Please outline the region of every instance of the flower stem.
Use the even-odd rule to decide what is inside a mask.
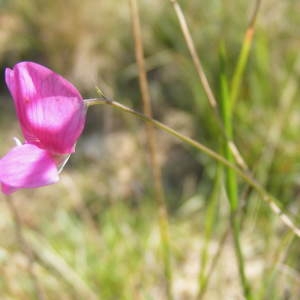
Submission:
[[[177,138],[183,142],[193,147],[209,156],[222,164],[226,167],[231,169],[258,192],[262,199],[268,204],[270,208],[275,214],[279,216],[282,222],[300,238],[300,228],[298,228],[287,214],[281,209],[279,203],[281,202],[273,196],[268,193],[252,176],[249,172],[241,169],[234,164],[225,159],[225,158],[216,152],[204,145],[199,142],[180,133],[168,126],[154,119],[150,118],[143,114],[116,101],[108,99],[104,97],[102,98],[85,99],[85,102],[88,107],[90,106],[104,104],[112,106],[114,108],[133,115],[142,120],[150,123],[157,128],[158,128]]]

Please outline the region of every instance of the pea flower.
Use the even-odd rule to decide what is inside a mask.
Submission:
[[[7,68],[5,72],[5,80],[13,99],[20,126],[25,139],[24,144],[20,144],[16,146],[0,160],[0,182],[2,193],[9,194],[21,188],[34,188],[56,183],[59,179],[59,170],[62,164],[75,150],[76,143],[83,130],[86,117],[86,107],[82,97],[78,91],[72,84],[62,77],[44,66],[31,62],[22,62],[15,65],[13,69]]]

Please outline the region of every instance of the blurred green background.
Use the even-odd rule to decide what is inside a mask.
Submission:
[[[152,175],[149,166],[144,124],[133,117],[103,105],[90,108],[85,131],[58,184],[35,190],[18,191],[12,197],[22,221],[24,234],[39,256],[28,268],[28,259],[18,243],[12,218],[2,194],[0,200],[0,299],[36,299],[36,287],[27,269],[32,267],[43,295],[48,299],[166,299],[157,216],[157,207],[154,197]],[[0,133],[0,156],[4,155],[14,144],[13,136],[21,137],[12,102],[3,78],[4,69],[22,60],[30,60],[46,65],[72,82],[85,98],[97,96],[96,85],[107,95],[141,112],[142,107],[131,25],[131,17],[128,1],[88,0],[0,0],[0,66],[1,70]],[[235,141],[251,170],[268,191],[280,199],[282,206],[299,224],[300,194],[300,144],[299,140],[300,118],[299,86],[300,74],[300,1],[264,0],[260,9],[253,43],[234,113]],[[228,226],[229,207],[222,179],[216,179],[218,167],[216,162],[164,133],[157,131],[158,147],[169,214],[173,275],[173,293],[175,299],[195,299],[197,294],[201,252],[205,246],[208,250],[208,262],[212,259]],[[156,119],[220,152],[222,136],[199,81],[170,1],[139,1],[147,71],[154,114]],[[300,243],[252,190],[248,192],[246,183],[239,179],[239,195],[244,204],[241,243],[243,248],[247,275],[254,291],[254,299],[300,299]],[[254,1],[232,0],[217,0],[207,1],[187,0],[180,2],[206,73],[216,96],[220,98],[220,49],[223,44],[226,49],[226,75],[231,79],[249,20],[254,8]],[[205,295],[207,299],[242,299],[231,236],[225,242]],[[208,233],[207,217],[211,212],[213,225],[210,240],[204,240]]]

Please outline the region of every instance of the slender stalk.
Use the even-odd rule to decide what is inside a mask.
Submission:
[[[222,235],[219,243],[218,248],[214,256],[212,257],[211,262],[204,277],[203,281],[199,286],[199,290],[197,296],[197,300],[202,300],[204,297],[208,287],[211,278],[214,270],[220,257],[221,257],[222,251],[231,232],[232,231],[230,221],[228,226]],[[245,212],[243,209],[243,205],[239,205],[239,207],[237,211],[236,209],[235,215],[239,215],[240,218],[242,218]],[[295,236],[293,232],[289,231],[289,232]]]
[[[230,104],[232,108],[234,108],[238,95],[240,88],[242,77],[248,60],[251,47],[255,30],[255,26],[261,2],[261,0],[257,0],[255,4],[255,6],[252,17],[251,18],[245,33],[243,42],[239,57],[237,63],[233,76],[230,88]]]
[[[181,27],[182,32],[184,37],[191,56],[196,69],[196,71],[202,84],[204,90],[207,96],[209,103],[213,109],[217,107],[217,102],[213,93],[212,89],[211,89],[207,78],[203,69],[202,64],[196,50],[196,48],[191,35],[184,15],[180,6],[176,0],[170,0],[173,6]]]
[[[228,86],[225,86],[223,81],[222,105],[221,110],[218,107],[218,103],[211,89],[195,47],[192,37],[183,13],[177,1],[175,0],[170,0],[177,16],[188,48],[201,83],[208,98],[210,104],[217,118],[218,123],[225,137],[224,153],[225,157],[230,163],[234,163],[234,159],[242,168],[247,169],[246,165],[233,141],[232,114],[232,97],[234,101],[238,94],[241,78],[249,53],[252,39],[252,35],[248,34],[249,38],[245,39],[235,75],[233,83],[233,92],[231,98],[229,95]],[[239,273],[245,297],[250,300],[250,290],[246,278],[244,268],[244,262],[241,249],[239,235],[239,227],[238,220],[235,213],[238,207],[238,197],[236,173],[231,169],[227,168],[225,171],[225,183],[231,210],[231,225],[234,238],[235,251],[236,253],[239,269]],[[249,32],[253,32],[253,30],[259,5],[257,4],[254,15],[251,20],[251,25]]]
[[[239,205],[238,192],[238,186],[236,173],[231,169],[226,168],[224,173],[225,179],[225,186],[228,198],[230,205],[230,221],[233,237],[236,256],[238,265],[239,275],[245,299],[251,299],[251,293],[249,285],[246,276],[245,271],[244,260],[241,247],[240,238],[240,226],[238,217],[236,213],[238,210]],[[221,94],[221,111],[224,125],[226,133],[231,140],[233,139],[232,107],[230,101],[228,85],[225,68],[226,59],[225,56],[225,48],[223,45],[220,52],[221,68],[220,76]],[[229,162],[234,163],[234,159],[230,150],[227,143],[224,143],[224,156]]]
[[[35,257],[24,236],[23,233],[22,223],[16,207],[15,206],[11,197],[7,196],[4,197],[14,223],[16,235],[20,247],[24,253],[27,257],[28,261],[28,272],[32,280],[35,292],[36,299],[40,300],[44,300],[46,298],[45,297],[42,291],[38,278],[35,273],[33,267],[34,262],[35,264]]]
[[[268,205],[273,212],[278,215],[282,222],[300,238],[300,229],[294,223],[289,216],[282,211],[279,204],[281,202],[273,196],[268,193],[252,176],[249,172],[243,170],[234,164],[233,164],[227,160],[222,156],[216,152],[197,141],[184,135],[180,133],[168,126],[154,119],[150,118],[145,115],[130,108],[118,102],[104,98],[85,99],[85,102],[88,107],[90,106],[104,104],[109,105],[116,109],[133,115],[142,120],[150,123],[154,126],[160,129],[177,138],[186,144],[204,153],[213,159],[221,163],[226,167],[231,169],[258,192],[261,197]]]
[[[170,0],[171,4],[172,4],[180,25],[184,38],[192,59],[194,65],[201,84],[208,99],[209,104],[212,109],[218,125],[222,133],[235,160],[240,167],[247,170],[247,166],[242,157],[237,147],[233,141],[228,137],[223,125],[222,118],[219,110],[218,103],[214,94],[210,86],[209,82],[205,73],[200,59],[197,53],[195,45],[184,15],[182,10],[180,6],[176,0]]]
[[[157,149],[157,144],[156,140],[155,129],[151,123],[146,123],[146,131],[149,150],[150,162],[152,169],[154,181],[155,199],[156,199],[159,211],[159,222],[160,234],[164,267],[164,271],[166,279],[166,291],[168,299],[172,299],[172,275],[171,262],[170,243],[169,230],[168,217],[162,180],[161,167],[158,160]],[[152,110],[147,75],[145,69],[144,53],[142,39],[139,11],[137,0],[129,0],[130,4],[132,19],[132,27],[135,46],[135,54],[138,67],[139,81],[143,105],[143,112],[147,117],[152,118]]]
[[[221,50],[221,92],[222,98],[221,112],[226,134],[230,140],[234,140],[233,125],[233,111],[238,95],[243,75],[248,59],[252,43],[254,33],[254,29],[261,1],[257,0],[255,6],[254,12],[247,28],[239,57],[236,68],[233,75],[232,83],[229,89],[225,68],[225,51],[224,46]],[[246,299],[252,299],[251,291],[245,272],[244,260],[240,240],[240,222],[236,213],[239,205],[238,192],[238,186],[236,174],[233,170],[227,168],[225,171],[226,188],[228,197],[230,204],[231,216],[230,220],[238,266],[239,274],[244,295]],[[234,161],[231,150],[225,142],[224,149],[224,156],[228,161],[233,163]]]

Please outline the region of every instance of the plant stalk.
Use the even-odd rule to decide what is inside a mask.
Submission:
[[[162,179],[161,168],[158,158],[156,135],[155,134],[155,129],[151,123],[147,122],[146,125],[146,133],[149,151],[150,165],[153,173],[155,198],[158,208],[158,218],[160,234],[162,253],[164,268],[164,273],[166,281],[166,293],[168,299],[172,299],[172,279],[171,256],[170,244],[169,227],[168,216]],[[150,95],[148,81],[145,66],[144,52],[143,45],[141,28],[138,4],[137,0],[129,0],[132,19],[132,27],[135,49],[135,53],[138,70],[140,88],[143,105],[143,112],[147,117],[152,118],[152,111]]]
[[[237,175],[232,169],[226,168],[224,171],[225,182],[225,186],[230,206],[230,221],[231,229],[233,236],[234,245],[237,261],[238,267],[238,271],[243,292],[244,296],[247,300],[251,300],[251,293],[250,288],[245,272],[245,268],[243,255],[240,240],[240,226],[239,217],[237,213],[239,207]],[[230,101],[229,91],[225,65],[226,65],[226,58],[225,47],[226,46],[222,45],[220,51],[220,61],[221,69],[220,73],[221,107],[221,113],[226,134],[232,141],[233,137],[233,128],[232,107]],[[230,150],[227,143],[224,143],[223,148],[224,156],[229,162],[234,163],[234,159]]]
[[[298,228],[292,220],[280,207],[280,201],[273,196],[268,193],[256,180],[249,172],[250,171],[245,171],[240,168],[227,160],[221,155],[206,146],[195,140],[180,133],[168,126],[154,119],[150,118],[143,114],[116,101],[112,100],[111,100],[104,97],[100,98],[85,99],[85,102],[88,108],[90,106],[104,104],[109,105],[116,109],[130,114],[146,122],[150,122],[154,126],[177,138],[186,144],[204,153],[213,159],[221,163],[226,167],[231,169],[238,175],[246,182],[256,190],[256,191],[261,197],[268,205],[272,211],[276,214],[287,227],[294,232],[294,234],[300,238],[300,228]]]

